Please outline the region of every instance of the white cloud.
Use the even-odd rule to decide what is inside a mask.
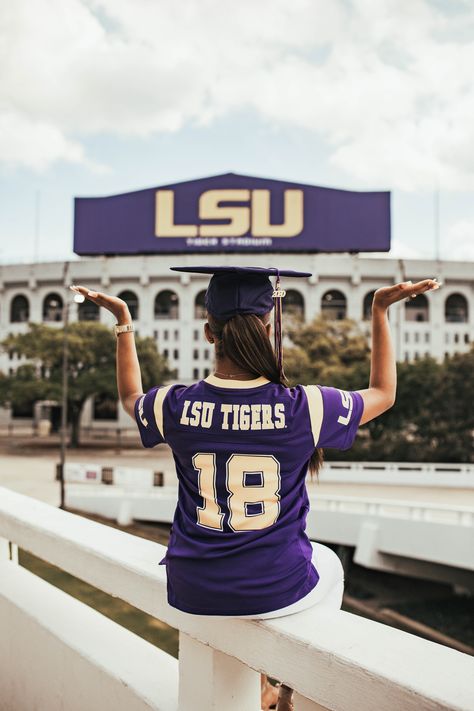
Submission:
[[[474,262],[474,220],[458,220],[450,225],[447,230],[445,243],[449,246],[449,250],[448,259],[455,260],[470,261]]]
[[[427,259],[426,253],[398,239],[395,238],[391,240],[390,249],[388,252],[361,252],[359,253],[361,257],[379,259],[383,258],[390,259]]]
[[[82,163],[88,165],[93,171],[104,172],[107,168],[90,160],[85,156],[82,145],[77,141],[68,139],[59,128],[50,123],[32,120],[26,115],[14,112],[2,112],[0,116],[0,155],[3,162],[8,165],[16,165],[30,168],[40,171],[45,169],[53,162],[60,159],[74,163]]]
[[[462,219],[448,224],[441,235],[440,253],[441,259],[452,261],[474,262],[474,220]],[[395,237],[391,242],[391,249],[387,252],[360,252],[360,257],[378,259],[382,258],[393,259],[435,259],[435,253],[434,242],[430,255],[426,249],[416,247],[414,242],[408,243]]]
[[[332,163],[363,186],[379,186],[415,190],[425,188],[470,189],[474,188],[474,40],[474,5],[446,0],[444,8],[427,0],[345,0],[241,0],[237,3],[220,3],[216,0],[183,0],[180,4],[156,0],[17,0],[2,5],[0,23],[0,82],[3,136],[0,143],[0,157],[9,162],[42,170],[58,159],[89,164],[81,143],[82,136],[101,133],[146,137],[156,132],[177,131],[191,123],[211,123],[219,117],[244,108],[255,110],[270,126],[285,124],[314,131],[330,145]]]

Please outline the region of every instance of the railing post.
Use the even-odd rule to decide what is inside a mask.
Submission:
[[[122,445],[122,441],[121,436],[122,432],[121,428],[116,428],[116,453],[120,454],[121,453]]]
[[[0,560],[8,560],[14,563],[18,564],[18,547],[15,543],[11,542],[7,539],[0,537]]]
[[[236,659],[200,642],[180,631],[179,636],[179,682],[178,711],[223,711],[258,711],[261,707],[261,695],[260,674]]]
[[[293,700],[294,706],[297,711],[330,711],[329,707],[322,706],[319,704],[302,696],[296,692],[294,692]]]

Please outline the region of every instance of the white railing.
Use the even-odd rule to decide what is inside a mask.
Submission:
[[[371,568],[445,582],[474,591],[474,510],[472,506],[426,503],[418,501],[411,503],[406,500],[367,498],[328,495],[310,493],[311,508],[308,513],[306,530],[310,538],[341,545],[354,546],[354,562]]]
[[[452,489],[461,488],[474,488],[474,465],[466,463],[406,462],[346,461],[330,461],[326,460],[320,474],[321,482],[333,483],[366,484],[393,486],[410,486],[435,488],[439,487]]]
[[[285,682],[296,690],[295,711],[330,709],[337,711],[365,711],[439,709],[470,711],[474,708],[474,659],[468,655],[356,615],[319,606],[285,618],[269,620],[224,620],[188,615],[168,606],[166,595],[166,570],[158,564],[165,552],[164,546],[61,510],[5,488],[0,489],[0,617],[3,638],[10,638],[10,647],[0,646],[0,698],[13,691],[5,670],[11,662],[11,646],[21,631],[19,612],[31,622],[35,614],[43,636],[24,636],[24,653],[31,645],[42,674],[41,681],[18,657],[12,669],[24,671],[23,683],[14,687],[19,698],[36,682],[44,695],[49,683],[63,692],[47,710],[98,707],[115,711],[142,709],[192,711],[257,711],[260,707],[259,671]],[[145,642],[126,630],[115,631],[115,644],[100,660],[95,642],[107,633],[100,614],[93,611],[88,630],[74,620],[87,614],[77,600],[71,600],[69,623],[61,627],[63,655],[48,662],[47,648],[54,628],[59,635],[57,620],[68,607],[61,590],[63,611],[41,603],[32,593],[34,576],[15,564],[17,545],[115,597],[120,598],[180,631],[179,673],[175,679],[171,663],[164,671],[159,663],[163,652],[153,647],[156,670],[151,680],[152,666],[144,667]],[[69,651],[76,636],[82,667],[88,674],[70,674],[68,661],[74,661],[64,650],[67,642]],[[114,666],[118,685],[104,686],[105,665]],[[121,701],[124,692],[134,693],[135,703]],[[43,634],[49,614],[49,637]],[[7,542],[13,542],[13,559],[6,553],[12,548]],[[91,701],[90,695],[97,688],[97,697]],[[17,708],[26,708],[18,697]],[[81,694],[85,705],[76,703]],[[102,629],[94,635],[94,624]],[[95,675],[102,673],[100,684]],[[3,613],[8,605],[9,616]]]
[[[447,504],[426,503],[419,501],[411,503],[407,500],[402,499],[350,496],[344,495],[318,494],[314,493],[314,489],[310,489],[311,507],[316,510],[330,511],[344,513],[354,513],[379,517],[390,517],[421,521],[428,521],[451,524],[470,528],[474,528],[474,508],[470,506]]]
[[[353,461],[329,461],[325,460],[319,475],[320,482],[327,483],[370,484],[376,485],[405,487],[410,486],[434,488],[465,489],[474,489],[474,465],[465,463],[449,463],[383,462]],[[88,465],[84,463],[66,463],[65,470],[65,478],[70,481],[80,481],[80,468],[84,470]],[[160,465],[169,481],[176,481],[176,474],[170,450],[168,458],[161,460]],[[122,474],[121,478],[127,475],[132,483],[133,477],[133,468],[127,467],[112,467],[115,484],[115,470],[120,470]],[[102,468],[99,463],[92,463],[88,466],[98,469],[98,482],[101,478],[100,472]],[[135,482],[139,482],[139,477],[136,473]],[[151,475],[154,470],[150,469]]]
[[[349,461],[327,460],[323,464],[329,468],[354,468],[367,470],[388,471],[397,473],[402,471],[411,472],[429,472],[438,474],[447,473],[463,473],[474,474],[474,465],[469,463],[449,462],[435,462],[369,461]]]
[[[370,498],[318,493],[318,485],[308,485],[311,509],[308,514],[306,532],[311,539],[355,548],[354,562],[373,568],[446,582],[474,590],[474,507],[449,504],[427,503],[393,499]],[[66,490],[66,502],[68,507],[104,516],[127,526],[133,519],[172,523],[177,501],[178,487],[139,487],[131,477],[129,486],[75,484],[68,482]]]

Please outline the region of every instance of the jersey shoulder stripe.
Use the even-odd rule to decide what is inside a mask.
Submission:
[[[311,429],[315,448],[317,446],[320,436],[324,413],[324,405],[321,391],[317,385],[301,385],[302,388],[306,395],[310,418]]]
[[[164,440],[165,438],[164,432],[163,417],[163,406],[165,398],[169,391],[173,386],[171,383],[170,385],[159,388],[156,393],[153,406],[153,410],[155,419],[155,423],[157,428]]]

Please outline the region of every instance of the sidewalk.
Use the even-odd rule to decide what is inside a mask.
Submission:
[[[59,444],[53,447],[49,442],[36,442],[31,438],[7,442],[2,438],[0,442],[0,485],[38,499],[55,506],[60,506],[60,490],[59,483],[56,479],[56,466],[60,460]],[[102,466],[115,467],[113,466],[143,467],[165,472],[165,485],[176,485],[174,465],[169,449],[161,446],[153,450],[142,448],[122,449],[119,453],[113,448],[97,444],[93,446],[87,446],[83,448],[66,450],[66,461],[71,462],[97,463]]]
[[[54,505],[59,505],[59,482],[55,481],[56,465],[60,459],[59,444],[49,441],[40,441],[29,438],[9,440],[0,437],[0,486],[4,486]],[[340,495],[367,498],[383,498],[446,504],[474,506],[474,489],[457,489],[416,487],[391,485],[355,484],[318,483],[307,480],[308,491],[313,494]],[[177,483],[174,462],[169,448],[165,444],[147,450],[141,446],[117,450],[107,442],[98,442],[76,449],[68,449],[66,453],[66,461],[96,463],[102,466],[114,466],[143,467],[164,472],[164,484],[169,487]]]

